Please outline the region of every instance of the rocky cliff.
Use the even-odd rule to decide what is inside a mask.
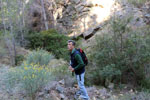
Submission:
[[[73,33],[73,35],[76,34],[81,33],[86,31],[90,28],[96,27],[101,23],[108,19],[112,13],[113,12],[112,9],[115,4],[114,0],[73,0],[44,0],[44,7],[46,11],[47,20],[49,24],[49,28],[55,28],[59,31],[63,33]],[[44,23],[42,8],[40,0],[37,0],[36,2],[35,0],[30,9],[30,20],[31,18],[30,24],[33,28],[34,29],[40,31],[38,30],[44,29],[44,26],[43,21]]]

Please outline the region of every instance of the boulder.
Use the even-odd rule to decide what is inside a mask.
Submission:
[[[59,93],[64,93],[64,89],[65,91],[64,87],[60,86],[62,85],[57,84],[56,89]]]
[[[59,94],[55,91],[51,91],[50,95],[51,93],[51,99],[54,100],[60,100]]]

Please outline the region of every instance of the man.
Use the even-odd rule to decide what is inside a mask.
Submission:
[[[79,98],[82,98],[84,100],[89,100],[89,97],[87,93],[86,89],[84,85],[84,79],[85,69],[85,65],[80,54],[80,52],[75,49],[75,42],[73,40],[69,40],[68,43],[68,49],[70,52],[71,59],[69,69],[71,72],[75,72],[76,78],[78,83],[79,89],[78,93],[77,91],[75,97],[79,96]]]

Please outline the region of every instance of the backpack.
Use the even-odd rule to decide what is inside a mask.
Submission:
[[[80,48],[75,49],[78,51],[79,51],[83,61],[86,66],[88,64],[88,60],[86,55],[82,49]]]

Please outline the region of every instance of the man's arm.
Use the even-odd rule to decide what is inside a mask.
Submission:
[[[78,64],[74,69],[75,70],[77,70],[83,67],[84,67],[85,64],[84,63],[81,56],[78,54],[75,55],[75,60],[76,60]]]

